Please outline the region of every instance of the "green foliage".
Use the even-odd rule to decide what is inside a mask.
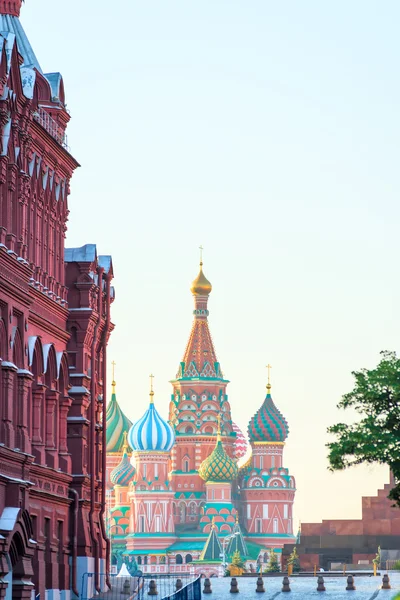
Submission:
[[[298,555],[296,547],[295,546],[287,561],[287,564],[293,566],[293,572],[299,572],[300,570],[300,562],[299,555]]]
[[[376,557],[375,557],[372,562],[378,566],[378,568],[381,562],[381,548],[379,545],[378,550]]]
[[[400,560],[399,560],[395,562],[391,568],[393,570],[399,570],[400,572]],[[400,598],[400,593],[399,596]]]
[[[381,355],[381,361],[375,369],[371,370],[363,369],[352,373],[355,380],[354,389],[349,393],[344,395],[339,403],[338,408],[355,410],[360,416],[360,420],[352,424],[339,423],[328,428],[328,432],[336,436],[336,440],[327,444],[329,451],[328,457],[331,471],[342,470],[354,465],[378,463],[388,465],[393,473],[396,483],[388,495],[400,507],[400,361],[397,357],[395,352],[383,351]]]
[[[243,570],[244,571],[246,571],[245,564],[239,550],[237,550],[233,553],[231,562],[230,567],[236,567]],[[228,566],[228,571],[229,571],[228,575],[230,574],[230,570]]]
[[[280,566],[277,555],[276,554],[273,549],[270,551],[269,560],[266,568],[266,572],[280,572]]]

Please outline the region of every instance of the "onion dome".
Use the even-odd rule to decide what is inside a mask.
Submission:
[[[166,452],[170,451],[175,441],[175,435],[173,430],[167,421],[163,420],[154,406],[154,393],[152,384],[151,383],[150,399],[150,403],[149,407],[145,413],[131,428],[128,434],[128,440],[129,444],[134,451],[155,451]]]
[[[267,394],[263,404],[250,421],[248,428],[249,437],[251,442],[284,442],[288,436],[289,430],[288,424],[282,414],[275,405],[272,399],[271,393],[271,385],[268,381],[267,390]]]
[[[111,482],[115,485],[124,486],[128,486],[133,477],[135,473],[135,469],[132,465],[129,458],[128,453],[127,432],[124,432],[124,441],[122,458],[120,463],[112,470],[110,474],[110,478]]]
[[[235,448],[236,450],[236,458],[239,459],[243,457],[246,453],[248,448],[248,444],[247,440],[245,436],[239,427],[232,421],[232,426],[233,430],[236,434]]]
[[[198,275],[192,283],[191,287],[191,291],[194,296],[208,296],[212,290],[212,286],[205,276],[203,272],[203,263],[201,260],[200,265],[200,270]]]
[[[125,415],[122,411],[117,401],[116,397],[115,388],[116,384],[113,379],[112,386],[112,395],[106,411],[106,453],[120,453],[122,450],[124,442],[124,432],[128,431],[131,427],[132,423]]]
[[[221,441],[220,420],[219,417],[218,422],[217,442],[214,450],[201,464],[199,470],[199,474],[202,479],[207,482],[231,482],[237,478],[238,474],[238,468],[234,460],[230,458],[224,449]]]

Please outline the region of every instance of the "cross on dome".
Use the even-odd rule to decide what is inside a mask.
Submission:
[[[153,405],[154,401],[154,396],[153,383],[154,375],[152,374],[151,373],[149,377],[150,379],[150,401]]]
[[[272,386],[271,387],[270,373],[272,366],[268,363],[267,367],[266,367],[268,371],[268,377],[267,390],[270,391]]]

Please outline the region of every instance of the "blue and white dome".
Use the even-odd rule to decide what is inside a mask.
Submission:
[[[151,401],[148,409],[145,413],[142,418],[137,421],[130,429],[128,435],[128,441],[131,448],[135,451],[157,451],[168,452],[172,447],[175,441],[175,435],[171,426],[165,421],[161,417],[155,407],[151,396]]]

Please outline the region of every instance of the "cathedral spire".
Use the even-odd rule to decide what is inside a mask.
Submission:
[[[22,0],[0,0],[0,14],[3,15],[8,15],[12,16],[19,17],[22,3]]]
[[[191,286],[191,291],[193,295],[195,307],[193,312],[194,318],[193,324],[188,343],[177,375],[177,379],[190,378],[223,379],[223,375],[216,354],[208,323],[208,298],[212,290],[212,286],[205,276],[203,270],[203,249],[200,245],[200,269],[198,274]]]

